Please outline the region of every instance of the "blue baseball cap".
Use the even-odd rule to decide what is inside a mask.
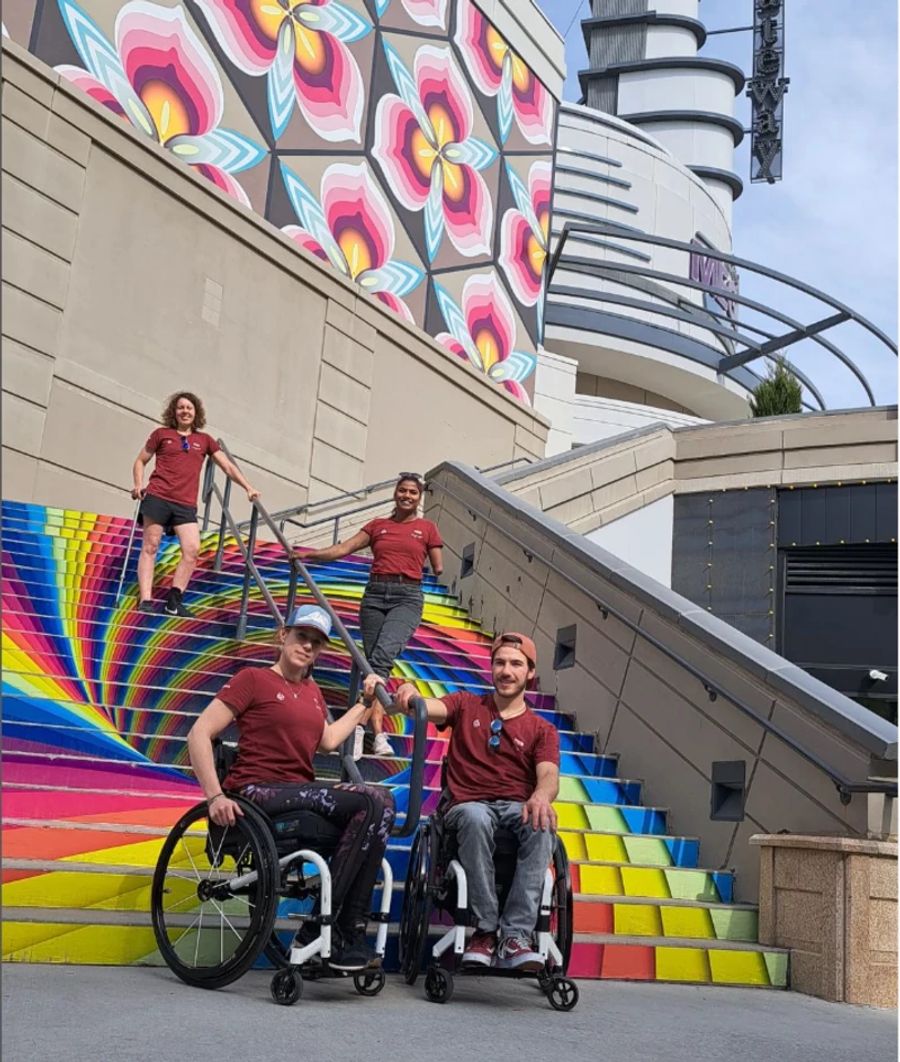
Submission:
[[[298,627],[313,628],[319,630],[326,638],[330,638],[332,625],[330,616],[324,609],[317,605],[306,605],[295,608],[285,627]]]

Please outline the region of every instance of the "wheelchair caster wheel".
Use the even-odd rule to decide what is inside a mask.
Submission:
[[[270,989],[273,1000],[280,1005],[289,1006],[294,1004],[301,998],[303,989],[303,981],[300,972],[293,968],[287,968],[278,971],[272,978]]]
[[[430,967],[426,973],[425,986],[425,994],[430,1001],[443,1004],[448,1002],[453,995],[454,985],[452,974],[440,967]]]
[[[554,977],[545,990],[548,1000],[553,1008],[560,1011],[571,1011],[576,1005],[579,998],[579,991],[577,985],[570,979],[563,977]]]
[[[355,989],[360,995],[372,997],[378,995],[385,986],[386,980],[383,970],[379,970],[365,973],[355,974],[353,979]]]

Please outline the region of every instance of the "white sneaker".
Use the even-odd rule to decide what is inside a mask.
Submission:
[[[373,747],[373,754],[377,756],[384,756],[391,757],[395,755],[394,751],[389,741],[383,733],[379,733],[374,736]]]
[[[354,740],[352,756],[353,760],[356,761],[363,757],[364,728],[361,726],[356,726],[354,733]]]

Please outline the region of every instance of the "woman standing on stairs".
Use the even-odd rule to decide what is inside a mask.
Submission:
[[[426,555],[435,576],[442,575],[442,540],[435,524],[417,515],[424,488],[424,481],[416,473],[401,473],[394,489],[394,509],[389,517],[373,519],[351,538],[323,549],[309,551],[302,559],[306,562],[326,562],[336,560],[369,547],[374,555],[368,582],[360,605],[359,618],[364,653],[375,674],[387,680],[395,662],[421,621],[423,607],[422,576]],[[378,756],[392,756],[394,751],[383,731],[384,710],[375,702],[371,718],[374,739],[372,751]]]
[[[152,588],[156,555],[164,532],[178,537],[182,555],[174,573],[164,609],[167,615],[190,616],[181,599],[196,565],[200,547],[197,513],[197,499],[201,472],[207,455],[235,482],[245,490],[250,502],[260,496],[221,450],[214,438],[201,430],[205,426],[206,416],[202,401],[192,392],[177,392],[170,397],[161,417],[162,426],[152,432],[134,462],[132,498],[141,500],[137,520],[143,527],[143,541],[137,569],[139,590],[138,612],[153,613]],[[155,465],[145,490],[143,484],[144,468],[155,456]]]

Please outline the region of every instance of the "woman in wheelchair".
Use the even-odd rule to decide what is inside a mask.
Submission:
[[[388,789],[370,785],[315,781],[313,762],[316,751],[334,752],[368,717],[375,676],[369,676],[364,686],[364,702],[353,706],[339,720],[329,723],[323,694],[309,674],[332,632],[329,614],[315,605],[295,609],[289,623],[279,631],[280,651],[277,662],[269,668],[246,667],[229,680],[194,723],[187,740],[191,764],[206,797],[209,819],[219,827],[232,827],[244,813],[230,792],[249,801],[271,817],[290,812],[312,811],[338,826],[341,831],[330,865],[333,909],[335,913],[334,942],[328,963],[335,971],[361,971],[375,958],[366,941],[367,917],[372,893],[394,819],[393,797]],[[238,758],[220,786],[216,771],[212,741],[235,721],[240,735]]]
[[[529,708],[524,693],[533,678],[538,654],[530,637],[509,632],[494,639],[491,657],[493,691],[484,696],[463,692],[451,693],[440,700],[426,699],[429,720],[453,730],[446,757],[446,790],[435,821],[422,827],[410,862],[402,932],[406,937],[405,975],[410,983],[418,975],[425,952],[429,892],[440,893],[444,885],[430,891],[432,868],[452,863],[444,844],[455,844],[463,875],[455,873],[459,908],[468,906],[476,928],[462,955],[462,965],[475,969],[537,974],[554,1007],[553,985],[558,987],[568,957],[545,941],[549,928],[548,880],[562,892],[569,886],[564,846],[555,837],[557,820],[553,804],[559,789],[559,736],[556,729]],[[463,952],[463,913],[458,912],[457,926],[435,947],[425,986],[429,998],[446,1002],[454,981],[437,961],[451,944],[456,952]],[[502,835],[513,843],[514,869],[505,897],[498,897],[494,855],[500,853]],[[405,709],[415,695],[415,686],[405,685],[396,691],[395,702]],[[573,1006],[578,991],[573,987],[560,1010]],[[536,926],[545,940],[535,943]],[[547,873],[549,863],[554,863],[556,875]]]

